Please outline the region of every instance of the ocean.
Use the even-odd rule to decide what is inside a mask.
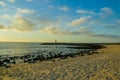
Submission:
[[[32,43],[18,42],[0,42],[0,56],[17,56],[27,54],[39,54],[37,53],[41,54],[39,53],[53,52],[55,53],[60,52],[64,52],[64,54],[66,54],[72,52],[76,52],[79,50],[77,49],[75,49],[67,48],[71,45],[41,45],[41,43]],[[82,49],[78,49],[80,50],[82,50]]]

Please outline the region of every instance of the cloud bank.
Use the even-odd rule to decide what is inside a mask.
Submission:
[[[23,32],[29,31],[33,31],[35,27],[35,25],[32,21],[25,18],[21,16],[15,16],[11,23],[10,27],[8,27],[12,30]]]

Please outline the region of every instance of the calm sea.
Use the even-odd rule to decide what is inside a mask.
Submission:
[[[50,51],[55,52],[60,51],[58,52],[62,51],[66,52],[66,53],[72,49],[67,48],[67,45],[42,45],[39,43],[22,43],[10,42],[4,43],[6,42],[0,42],[0,55],[9,55],[7,56],[11,55],[9,56],[13,55],[11,56],[15,55],[14,56],[26,54],[33,53],[39,53],[43,51],[50,52]]]

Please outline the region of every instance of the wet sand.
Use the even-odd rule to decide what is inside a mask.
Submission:
[[[69,58],[65,59],[61,59],[59,58],[48,61],[37,61],[37,63],[27,63],[13,64],[12,63],[10,68],[0,67],[0,80],[120,80],[120,45],[104,45],[108,48],[100,49],[98,50],[99,54],[95,54],[82,56],[79,55],[74,58],[67,57]]]

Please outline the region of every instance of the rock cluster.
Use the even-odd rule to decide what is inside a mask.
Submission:
[[[39,60],[39,61],[50,60],[54,59],[55,58],[66,59],[68,57],[72,57],[72,58],[76,56],[77,55],[81,55],[82,56],[86,55],[90,55],[94,53],[98,53],[96,51],[96,49],[90,49],[76,50],[72,49],[74,50],[71,49],[71,50],[65,52],[64,50],[63,52],[61,51],[54,52],[48,51],[44,51],[33,53],[26,54],[22,56],[0,56],[0,66],[10,67],[9,66],[9,64],[17,64],[23,62],[35,63],[35,62]]]

